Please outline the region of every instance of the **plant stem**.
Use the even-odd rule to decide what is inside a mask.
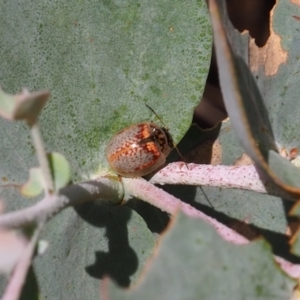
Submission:
[[[111,203],[112,204],[117,205],[122,202],[124,195],[123,184],[119,181],[102,177],[97,180],[93,180],[73,185],[68,186],[60,190],[58,195],[47,195],[40,201],[30,207],[0,215],[0,228],[19,228],[31,224],[45,222],[68,206],[74,206],[89,201],[97,200]]]
[[[20,299],[21,293],[22,293],[22,289],[26,281],[26,277],[29,269],[31,265],[38,238],[42,229],[44,224],[42,223],[36,228],[34,233],[30,241],[24,250],[24,251],[20,258],[15,267],[12,275],[7,286],[4,294],[2,300],[15,300]]]
[[[190,205],[173,196],[161,189],[155,186],[142,178],[123,178],[122,180],[124,185],[125,193],[138,198],[172,215],[176,214],[181,209],[186,215],[202,219],[206,222],[212,225],[223,238],[236,244],[244,244],[248,242],[247,239],[228,227],[211,217],[206,215],[202,212],[196,209]]]
[[[40,132],[39,127],[37,123],[34,123],[31,127],[31,134],[36,152],[39,164],[43,173],[45,186],[44,186],[46,194],[52,194],[54,190],[54,185],[53,180],[50,169],[46,151],[45,150],[42,138]]]
[[[188,164],[189,168],[187,169],[182,162],[177,162],[175,163],[171,163],[156,173],[150,180],[151,183],[156,184],[174,184],[202,186],[210,186],[223,188],[240,189],[248,190],[280,197],[287,200],[296,201],[298,197],[287,192],[286,192],[279,187],[268,177],[254,165],[236,166],[231,166],[219,165],[215,166],[211,165],[206,165]]]

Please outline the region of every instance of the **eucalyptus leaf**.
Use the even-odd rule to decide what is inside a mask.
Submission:
[[[300,233],[299,226],[295,232],[294,231],[291,240],[290,238],[291,252],[294,254],[298,256],[300,256]],[[299,200],[293,207],[290,213],[293,216],[300,218],[300,207]]]
[[[68,162],[65,158],[64,156],[59,153],[55,152],[53,152],[48,154],[48,159],[50,167],[52,174],[52,179],[53,177],[55,191],[59,191],[62,187],[66,186],[67,184],[70,180],[70,166]]]
[[[228,243],[219,236],[212,227],[198,219],[191,219],[180,213],[169,230],[162,238],[151,264],[143,274],[144,276],[135,287],[129,290],[122,290],[114,284],[110,283],[107,292],[110,299],[179,299],[253,299],[288,299],[292,291],[295,282],[281,271],[275,263],[269,246],[263,239],[243,246],[239,246]]]
[[[7,92],[13,93],[26,86],[30,91],[47,88],[52,96],[41,116],[41,127],[48,149],[58,151],[64,155],[71,164],[73,180],[81,180],[91,176],[101,166],[106,166],[105,149],[108,139],[125,126],[156,118],[144,105],[145,101],[164,119],[176,143],[180,140],[190,125],[194,108],[198,103],[204,88],[210,62],[212,37],[209,19],[205,1],[178,1],[138,1],[92,2],[86,1],[73,3],[71,10],[67,1],[55,2],[51,1],[26,3],[13,1],[2,2],[0,6],[0,26],[2,30],[0,82]],[[28,159],[31,155],[26,136],[21,130],[11,136],[11,144],[22,144],[24,157]],[[10,134],[12,129],[1,119],[2,134]],[[14,151],[11,151],[8,159],[13,164]]]
[[[25,184],[21,186],[20,191],[21,194],[26,197],[35,197],[39,195],[43,192],[44,184],[43,180],[43,176],[42,172],[40,168],[31,168],[29,172],[29,178],[27,182]]]
[[[286,160],[274,152],[278,152],[276,141],[269,118],[266,103],[263,98],[249,69],[244,60],[235,54],[227,38],[225,29],[222,23],[221,11],[216,1],[211,0],[210,11],[211,11],[214,34],[214,39],[216,47],[216,55],[218,63],[220,78],[220,83],[227,111],[233,126],[241,143],[252,160],[270,176],[280,187],[289,192],[298,195],[300,194],[300,181],[294,178],[300,178],[300,170]]]
[[[51,92],[51,96],[39,119],[47,151],[60,153],[70,162],[72,182],[88,179],[100,168],[107,168],[105,153],[107,142],[116,132],[130,125],[149,120],[158,121],[145,104],[150,105],[164,121],[176,143],[182,138],[190,125],[194,108],[198,103],[203,91],[210,63],[212,39],[210,21],[205,1],[100,1],[96,2],[86,1],[69,2],[65,1],[51,1],[33,2],[1,1],[0,6],[1,43],[0,48],[0,82],[7,93],[14,94],[24,87],[31,91],[46,89]],[[95,299],[99,297],[99,281],[108,274],[122,286],[127,286],[134,281],[152,252],[155,241],[144,220],[128,208],[110,207],[90,204],[73,210],[69,208],[51,220],[41,237],[49,241],[49,250],[36,261],[36,270],[43,297],[54,299],[66,298],[81,299],[88,297]],[[27,128],[21,123],[12,124],[5,120],[0,120],[0,136],[2,148],[0,159],[0,177],[19,184],[26,181],[29,168],[37,165],[35,154]],[[8,210],[17,209],[34,202],[22,201],[16,190],[4,189],[3,194]]]
[[[12,119],[12,117],[16,102],[16,97],[12,95],[10,95],[6,93],[1,89],[0,90],[0,115],[3,117],[8,119]]]
[[[50,299],[83,299],[87,298],[99,299],[100,291],[100,283],[102,278],[108,276],[122,286],[127,287],[136,280],[147,260],[152,253],[155,242],[154,236],[147,227],[144,220],[136,213],[126,206],[120,206],[102,205],[98,203],[89,203],[79,206],[75,210],[71,208],[65,210],[59,215],[51,219],[47,229],[42,237],[50,243],[49,248],[44,254],[35,260],[35,267],[43,297]]]
[[[45,91],[30,93],[26,90],[25,90],[18,94],[14,95],[10,95],[6,93],[0,89],[0,116],[1,116],[9,120],[22,120],[26,121],[26,123],[30,125],[34,124],[37,120],[39,114],[46,102],[49,97],[49,92]]]

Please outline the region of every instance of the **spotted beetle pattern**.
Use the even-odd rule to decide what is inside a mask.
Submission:
[[[137,177],[147,175],[164,164],[173,147],[173,141],[168,131],[163,127],[161,127],[151,122],[145,122],[139,124],[133,125],[122,130],[112,137],[108,144],[106,151],[106,156],[110,166],[115,172],[124,177]]]

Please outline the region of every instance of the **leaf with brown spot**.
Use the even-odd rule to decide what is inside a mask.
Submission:
[[[256,72],[263,66],[265,75],[266,76],[274,76],[278,71],[279,67],[287,61],[288,57],[288,53],[282,46],[281,37],[274,31],[272,22],[275,6],[271,12],[270,32],[270,36],[267,42],[263,47],[259,47],[255,44],[255,40],[251,38],[249,48],[249,58],[251,71]]]
[[[290,0],[290,2],[296,5],[300,6],[300,0]]]
[[[295,147],[300,139],[297,120],[297,115],[295,107],[296,102],[291,102],[294,106],[279,106],[287,103],[289,99],[283,102],[280,98],[286,90],[282,91],[282,95],[278,95],[283,84],[288,84],[293,81],[299,72],[295,68],[297,65],[296,46],[290,49],[289,53],[296,54],[293,57],[295,66],[289,65],[288,74],[281,74],[283,67],[280,69],[276,77],[272,76],[271,78],[265,75],[260,68],[260,75],[254,79],[246,63],[238,53],[234,51],[234,47],[229,42],[226,34],[225,27],[222,23],[221,11],[215,0],[210,0],[210,9],[212,17],[216,54],[219,71],[220,83],[226,108],[234,129],[240,141],[246,152],[257,165],[272,178],[275,183],[283,189],[293,194],[300,195],[300,170],[278,154],[278,146],[281,137],[286,136],[286,132],[290,133],[290,128],[293,128],[294,137],[287,142],[293,143],[292,147]],[[294,19],[286,20],[285,16],[294,6],[284,3],[279,3],[276,7],[277,10],[280,4],[283,6],[275,18],[276,9],[274,13],[274,25],[282,24],[283,20],[290,22]],[[278,112],[273,118],[274,106],[280,111],[286,109],[286,115],[283,116]],[[264,90],[266,94],[261,93],[256,82],[264,83]],[[275,99],[266,93],[271,89],[277,94]],[[292,95],[296,98],[300,93],[298,85],[292,87],[297,91],[297,95]],[[288,44],[290,39],[282,36],[284,44]],[[279,131],[274,132],[274,124],[280,126]],[[276,85],[272,86],[270,81],[274,78],[276,78]],[[295,44],[297,40],[297,33],[292,40]],[[290,27],[295,24],[289,24]],[[278,119],[278,115],[282,116]],[[294,119],[290,118],[294,115]]]

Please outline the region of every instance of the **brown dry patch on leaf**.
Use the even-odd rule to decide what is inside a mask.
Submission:
[[[214,165],[220,165],[222,162],[222,146],[219,140],[217,139],[213,144],[212,151],[211,164]]]
[[[245,153],[244,153],[235,161],[234,166],[252,165],[254,164],[254,163],[250,157]]]
[[[205,164],[218,165],[222,163],[222,148],[221,144],[219,140],[210,139],[200,145],[192,150],[186,157],[186,161],[195,163],[200,164]]]
[[[254,39],[250,39],[249,55],[250,67],[252,72],[257,72],[261,66],[264,66],[264,71],[266,76],[272,76],[276,74],[281,64],[287,62],[288,52],[283,49],[281,45],[281,37],[274,32],[272,23],[274,11],[275,6],[271,11],[270,20],[270,36],[268,40],[264,46],[260,48],[256,46]],[[300,0],[296,0],[299,2]]]
[[[300,0],[290,0],[291,3],[296,5],[300,6]]]

